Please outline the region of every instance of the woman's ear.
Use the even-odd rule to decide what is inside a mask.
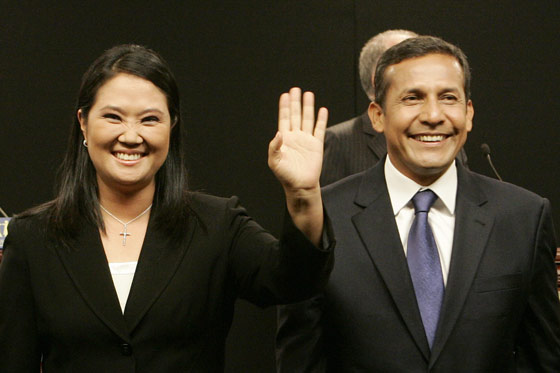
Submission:
[[[86,134],[86,119],[81,108],[77,112],[77,118],[80,124],[80,128],[84,137],[84,139],[87,139]]]

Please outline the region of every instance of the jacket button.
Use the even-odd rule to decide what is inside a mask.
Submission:
[[[122,343],[120,346],[121,351],[122,355],[127,356],[133,355],[132,354],[132,348],[130,344],[126,343]]]

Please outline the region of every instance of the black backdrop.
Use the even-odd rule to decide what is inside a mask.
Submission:
[[[0,0],[0,113],[0,207],[12,214],[51,198],[54,174],[63,156],[80,76],[99,53],[117,43],[136,42],[158,50],[169,62],[179,81],[188,140],[188,157],[192,188],[223,196],[238,195],[251,214],[263,225],[277,234],[283,212],[282,193],[266,165],[267,144],[275,132],[278,95],[295,84],[316,93],[318,103],[330,108],[330,125],[359,114],[368,106],[358,82],[356,64],[361,46],[371,36],[389,28],[406,28],[422,34],[434,34],[460,46],[469,57],[473,72],[474,127],[466,146],[472,170],[492,175],[480,151],[480,143],[487,142],[492,148],[494,161],[504,179],[536,192],[552,200],[555,220],[560,223],[558,112],[557,92],[560,82],[557,66],[558,57],[560,2],[554,0],[535,2],[516,1],[454,2],[409,1],[333,1],[315,0],[253,1],[122,1],[22,1]],[[240,300],[227,346],[227,372],[265,372],[273,370],[274,309],[260,310]]]

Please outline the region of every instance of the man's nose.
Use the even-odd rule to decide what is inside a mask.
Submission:
[[[422,107],[422,111],[420,115],[420,121],[426,124],[434,126],[434,125],[438,125],[443,123],[444,119],[443,111],[441,105],[437,99],[427,99],[424,103]]]

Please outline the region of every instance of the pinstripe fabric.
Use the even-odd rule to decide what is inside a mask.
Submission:
[[[329,127],[326,131],[323,167],[320,181],[322,186],[326,185],[350,175],[360,172],[376,164],[386,153],[386,144],[384,136],[374,131],[366,112],[360,116],[356,117],[344,122]]]

